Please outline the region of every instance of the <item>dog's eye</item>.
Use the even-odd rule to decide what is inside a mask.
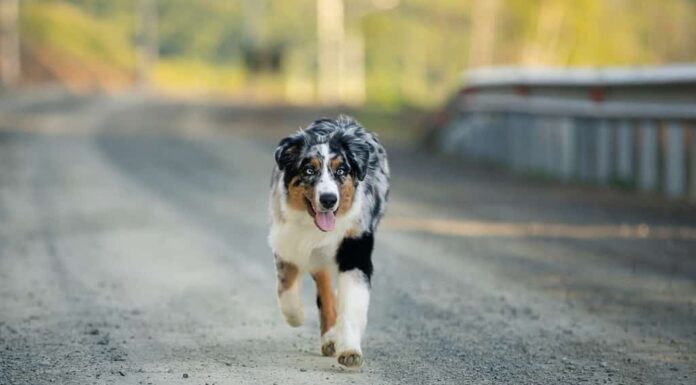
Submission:
[[[314,175],[315,171],[311,166],[306,166],[303,171],[304,174],[308,176]]]
[[[341,167],[336,170],[336,175],[338,176],[342,176],[346,174],[346,169],[342,167]]]

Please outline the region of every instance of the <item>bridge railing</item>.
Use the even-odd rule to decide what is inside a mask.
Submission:
[[[509,68],[469,71],[462,88],[438,117],[431,140],[440,150],[478,161],[502,165],[518,171],[542,175],[563,180],[617,185],[696,201],[696,66],[670,66],[646,69],[556,70],[528,70]]]

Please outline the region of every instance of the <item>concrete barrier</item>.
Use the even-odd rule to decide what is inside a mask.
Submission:
[[[488,69],[469,72],[460,91],[449,102],[431,136],[433,142],[440,150],[476,161],[501,165],[516,171],[543,175],[565,181],[578,181],[603,185],[616,185],[675,198],[687,198],[696,202],[696,66],[668,66],[642,69],[558,70]]]

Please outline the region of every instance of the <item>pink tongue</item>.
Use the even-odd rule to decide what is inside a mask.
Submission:
[[[334,230],[335,226],[335,216],[333,212],[329,211],[323,212],[316,213],[315,218],[315,222],[318,227],[323,231],[330,231]]]

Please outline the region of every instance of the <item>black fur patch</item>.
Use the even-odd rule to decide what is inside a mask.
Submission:
[[[346,272],[357,268],[363,272],[369,283],[373,270],[371,256],[374,245],[374,238],[372,233],[364,232],[360,238],[344,238],[340,246],[336,255],[336,260],[340,272]]]
[[[296,134],[287,137],[280,141],[274,155],[278,166],[280,170],[283,170],[294,163],[298,160],[305,142],[304,136],[300,134]]]
[[[293,176],[297,175],[299,168],[300,159],[303,149],[306,144],[304,136],[300,134],[295,134],[282,139],[275,151],[275,159],[279,170],[284,171],[284,186],[288,186]]]

